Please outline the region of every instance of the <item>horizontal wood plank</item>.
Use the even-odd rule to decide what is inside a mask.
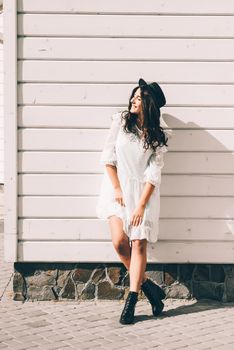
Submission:
[[[71,240],[76,241],[111,241],[110,229],[107,220],[95,219],[59,219],[32,219],[18,219],[19,229],[18,236],[20,240],[29,241],[37,240],[42,241],[53,241],[57,240],[67,241]],[[224,219],[165,219],[161,218],[159,221],[159,232],[158,241],[167,241],[171,240],[178,241],[188,240],[193,241],[201,240],[220,241],[234,241],[234,220]]]
[[[114,2],[106,0],[93,1],[89,0],[77,2],[77,0],[58,0],[49,2],[45,0],[36,1],[28,0],[18,0],[18,11],[22,12],[65,13],[83,13],[81,12],[90,13],[146,13],[150,14],[154,13],[161,14],[179,14],[177,13],[186,14],[234,14],[234,5],[232,1],[228,0],[205,0],[207,1],[197,0],[193,2],[189,2],[185,0],[148,0],[145,2],[138,0],[134,1],[134,7],[129,5],[129,3],[123,0],[119,0],[118,2]]]
[[[57,173],[78,173],[94,173],[103,171],[103,168],[99,162],[100,154],[99,152],[38,152],[18,152],[18,171],[26,173],[50,173],[48,172]]]
[[[119,258],[111,242],[33,242],[20,242],[18,245],[18,261],[57,262],[120,262]],[[148,262],[175,263],[233,263],[234,259],[233,255],[234,247],[234,242],[169,242],[158,242],[147,246],[147,258]]]
[[[99,83],[103,82],[108,83],[137,83],[138,77],[143,76],[146,81],[151,81],[152,77],[152,72],[157,72],[157,81],[165,83],[214,83],[232,83],[234,80],[234,62],[147,62],[123,61],[72,61],[68,63],[67,61],[39,60],[18,60],[18,78],[19,82],[56,82],[63,83],[67,82],[84,83]]]
[[[18,151],[18,172],[29,173],[75,173],[73,174],[80,173],[84,174],[91,173],[101,173],[104,169],[99,160],[101,155],[100,152],[26,152],[28,151],[22,152]],[[206,152],[168,152],[165,156],[165,164],[163,169],[163,173],[172,174],[230,174],[234,175],[234,152],[220,153],[214,152],[210,153]]]
[[[83,60],[136,60],[146,61],[155,60],[168,60],[172,61],[179,60],[206,60],[213,61],[224,60],[229,61],[233,60],[233,49],[234,39],[198,39],[185,38],[175,39],[158,39],[150,38],[146,40],[142,38],[138,39],[128,38],[96,38],[53,38],[19,37],[18,42],[18,58],[22,59],[61,59],[74,60],[78,59]]]
[[[138,84],[51,84],[46,84],[20,83],[18,86],[18,100],[19,104],[44,105],[42,104],[55,105],[94,105],[98,106],[103,105],[122,105],[127,104],[132,90]],[[234,107],[234,103],[233,99],[234,93],[234,85],[204,85],[168,84],[160,84],[163,90],[167,99],[167,105],[180,106],[227,106]]]
[[[96,213],[97,197],[77,196],[25,196],[21,197],[18,197],[18,209],[19,217],[26,218],[26,217],[45,218],[92,218],[96,217]],[[203,218],[205,219],[214,218],[224,219],[225,218],[234,219],[234,197],[161,197],[161,218]]]
[[[35,129],[31,128],[26,128],[18,131],[19,150],[39,150],[76,151],[101,151],[103,148],[109,130],[95,129],[51,129],[39,128]],[[211,152],[219,151],[223,152],[230,151],[234,151],[234,145],[233,130],[174,130],[172,136],[168,142],[170,151],[213,151]]]
[[[78,196],[98,195],[100,189],[102,178],[102,174],[72,174],[68,175],[62,174],[26,174],[18,176],[18,194],[23,195],[80,195]],[[161,196],[234,196],[234,175],[164,175],[162,180],[161,189]]]
[[[111,123],[111,116],[125,108],[123,108],[108,106],[94,106],[41,106],[35,105],[33,106],[22,106],[18,107],[18,126],[23,127],[42,127],[71,128],[75,127],[86,128],[109,128]],[[163,107],[161,110],[161,116],[168,126],[172,128],[187,129],[210,129],[214,128],[223,129],[234,129],[234,108],[210,107]]]
[[[234,27],[234,22],[232,16],[180,16],[134,15],[102,15],[98,14],[94,15],[66,14],[18,14],[18,34],[26,36],[58,36],[62,37],[66,36],[89,37],[146,37],[208,37],[212,38],[223,37],[233,37]]]

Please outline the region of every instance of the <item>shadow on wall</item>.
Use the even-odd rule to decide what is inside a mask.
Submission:
[[[210,262],[234,262],[233,252],[234,230],[234,180],[233,176],[234,172],[234,145],[233,130],[215,128],[205,129],[193,122],[185,123],[174,115],[163,113],[162,118],[173,131],[168,143],[169,151],[166,155],[161,187],[161,204],[158,242],[148,245],[148,262],[199,262],[203,263]]]

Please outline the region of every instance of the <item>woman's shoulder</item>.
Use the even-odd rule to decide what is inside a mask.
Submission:
[[[122,111],[121,113],[121,111],[116,113],[115,113],[111,115],[111,120],[118,122],[122,121],[121,120]]]
[[[167,146],[163,145],[162,146],[158,146],[156,149],[156,154],[159,155],[157,154],[162,154],[168,152],[168,150]]]

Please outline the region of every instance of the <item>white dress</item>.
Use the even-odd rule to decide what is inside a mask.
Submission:
[[[160,207],[160,194],[161,170],[164,164],[163,155],[167,150],[167,146],[158,147],[155,153],[152,149],[144,150],[142,139],[132,133],[127,134],[122,130],[121,117],[121,111],[111,116],[112,122],[101,155],[100,161],[104,168],[104,172],[96,208],[96,214],[99,219],[108,219],[111,215],[115,215],[121,218],[123,222],[123,228],[130,240],[137,239],[147,239],[147,241],[153,243],[158,240],[159,219]],[[146,205],[141,224],[134,226],[130,224],[132,212],[138,204],[145,184],[147,182],[152,183],[155,187]],[[115,199],[114,194],[114,189],[106,169],[105,164],[111,164],[116,166],[125,205],[125,207],[120,205]]]

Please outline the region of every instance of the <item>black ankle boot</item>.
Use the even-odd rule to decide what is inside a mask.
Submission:
[[[125,304],[124,308],[121,315],[119,322],[122,324],[129,324],[133,323],[134,317],[135,306],[138,300],[138,293],[133,291],[129,291]]]
[[[148,279],[141,285],[141,288],[148,299],[152,307],[152,312],[154,316],[158,316],[162,311],[164,307],[164,305],[161,299],[164,299],[166,295],[164,291],[156,284],[152,281],[153,280]]]

